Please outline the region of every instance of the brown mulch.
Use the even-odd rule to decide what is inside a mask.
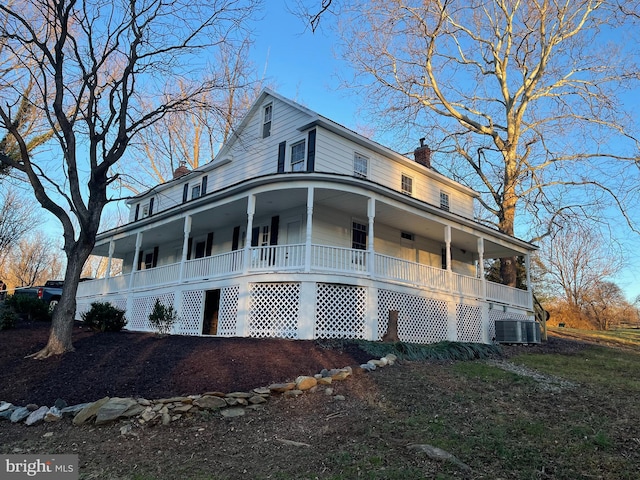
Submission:
[[[322,348],[317,342],[309,340],[297,340],[176,336],[159,337],[153,334],[136,332],[96,333],[76,324],[73,333],[75,351],[56,357],[40,361],[24,357],[37,351],[46,344],[50,323],[21,321],[15,329],[0,332],[0,400],[22,405],[33,403],[40,405],[52,405],[59,398],[71,404],[93,401],[103,397],[141,397],[154,399],[216,391],[224,392],[243,391],[273,383],[293,380],[300,375],[314,375],[324,368],[339,368],[366,362],[370,357],[355,346],[340,350]]]

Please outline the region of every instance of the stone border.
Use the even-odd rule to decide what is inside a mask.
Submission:
[[[29,426],[45,422],[56,422],[70,416],[74,425],[92,423],[98,426],[110,424],[122,419],[132,419],[140,425],[166,425],[199,411],[219,411],[224,418],[243,416],[247,410],[259,409],[272,395],[281,394],[286,397],[297,397],[307,392],[314,392],[321,386],[326,386],[325,394],[333,395],[333,389],[329,386],[335,381],[345,380],[353,374],[353,367],[347,367],[328,370],[324,369],[314,376],[298,376],[294,382],[277,383],[264,387],[255,388],[248,392],[208,392],[198,395],[181,396],[154,400],[135,398],[105,397],[97,401],[68,406],[64,400],[58,400],[50,407],[31,404],[24,406],[16,406],[8,402],[0,401],[0,420],[6,419],[14,423],[22,423]],[[357,367],[363,372],[370,372],[378,368],[394,364],[397,360],[396,354],[388,354],[380,359],[373,359]],[[120,428],[123,435],[131,431],[132,423]],[[345,400],[343,396],[335,395],[334,400]]]

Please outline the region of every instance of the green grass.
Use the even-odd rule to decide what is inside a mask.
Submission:
[[[614,329],[606,331],[587,330],[581,329],[570,328],[548,327],[549,332],[558,333],[559,335],[566,334],[575,334],[581,337],[597,341],[608,341],[631,347],[640,347],[640,328],[634,328]]]

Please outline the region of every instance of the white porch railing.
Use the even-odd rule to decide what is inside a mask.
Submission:
[[[384,255],[376,254],[375,259],[375,272],[377,276],[389,279],[407,282],[418,285],[426,285],[439,290],[448,290],[448,286],[447,271],[442,269]]]
[[[275,270],[280,270],[303,269],[305,261],[305,244],[298,245],[264,246],[251,248],[251,257],[250,268],[252,271]]]
[[[312,245],[309,272],[362,273],[370,274],[372,279],[385,279],[476,298],[499,303],[532,309],[530,292],[459,274],[438,268],[380,254],[375,254],[374,268],[369,272],[367,263],[369,252],[364,250],[318,245]],[[306,246],[302,244],[256,247],[250,247],[249,272],[284,271],[295,271],[302,272],[306,270]],[[242,272],[244,267],[244,249],[188,261],[184,263],[183,280],[201,280],[222,277]],[[150,269],[134,272],[133,289],[174,284],[180,279],[180,262]],[[130,282],[130,274],[83,282],[79,284],[77,297],[90,297],[96,295],[128,291]]]
[[[185,264],[184,275],[184,279],[210,278],[214,278],[236,272],[241,272],[243,265],[243,256],[244,252],[240,250],[230,252],[221,254],[187,261]]]
[[[367,255],[367,251],[363,250],[338,247],[328,246],[312,245],[311,269],[336,271],[341,272],[367,272],[367,267],[366,261]]]
[[[179,278],[179,271],[180,263],[173,263],[175,264],[166,265],[143,270],[137,271],[134,274],[134,285],[137,287],[145,287],[174,282]]]

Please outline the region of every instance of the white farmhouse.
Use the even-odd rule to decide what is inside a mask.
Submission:
[[[192,171],[183,166],[176,171],[175,178],[129,200],[130,216],[128,224],[99,234],[93,254],[123,261],[123,274],[80,283],[78,291],[78,317],[95,301],[107,301],[126,311],[129,330],[151,330],[147,317],[156,299],[175,308],[179,317],[174,334],[292,338],[303,339],[344,337],[377,340],[386,332],[390,311],[398,311],[398,331],[400,340],[427,343],[446,340],[490,343],[495,335],[495,322],[508,318],[533,324],[532,292],[485,281],[483,267],[484,259],[516,256],[523,257],[528,270],[533,244],[500,233],[473,220],[476,192],[436,172],[430,165],[430,149],[421,142],[411,160],[271,91],[263,91],[235,133],[213,161]]]

